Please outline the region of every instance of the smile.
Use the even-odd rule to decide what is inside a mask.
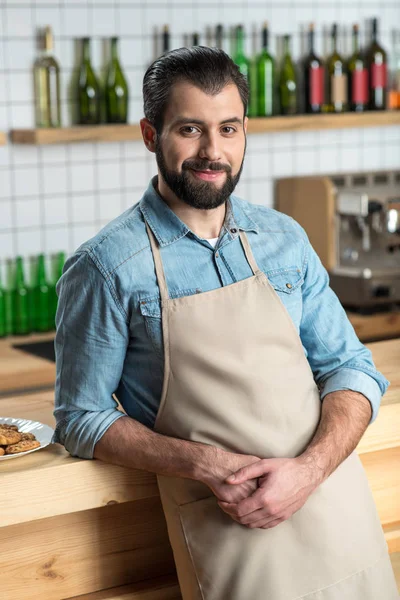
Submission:
[[[196,177],[197,177],[203,180],[209,181],[213,181],[219,179],[225,172],[224,170],[216,171],[209,170],[201,171],[197,171],[192,169],[192,171]]]

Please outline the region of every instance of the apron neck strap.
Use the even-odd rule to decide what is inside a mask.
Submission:
[[[253,254],[247,237],[244,231],[240,231],[240,240],[242,244],[245,254],[247,260],[252,270],[254,275],[260,274],[260,270],[256,262]]]
[[[157,242],[153,233],[148,225],[146,221],[145,222],[147,233],[149,238],[153,256],[158,284],[160,292],[161,300],[163,302],[169,299],[169,294],[164,271],[159,248]]]

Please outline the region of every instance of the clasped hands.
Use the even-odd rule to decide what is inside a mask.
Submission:
[[[249,528],[260,528],[264,529],[273,528],[289,518],[303,506],[310,495],[318,486],[320,482],[311,466],[303,462],[300,457],[294,458],[279,458],[263,459],[242,455],[242,462],[248,462],[228,476],[208,484],[216,496],[221,509],[239,523]]]

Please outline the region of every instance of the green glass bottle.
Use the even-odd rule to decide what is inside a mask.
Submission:
[[[14,325],[14,334],[19,335],[25,335],[30,333],[29,297],[29,291],[25,282],[23,258],[19,255],[16,259],[15,276],[14,300],[13,305],[15,318]]]
[[[332,27],[331,36],[331,44],[332,52],[327,61],[327,103],[325,110],[328,112],[342,113],[348,110],[348,95],[347,72],[347,68],[345,62],[339,53],[337,47],[337,25],[335,22]]]
[[[6,259],[6,279],[4,289],[5,308],[6,324],[6,331],[7,335],[11,335],[14,333],[15,325],[14,302],[15,280],[15,262],[11,259]]]
[[[46,275],[45,258],[44,254],[40,254],[37,258],[36,278],[35,285],[33,289],[34,305],[34,331],[43,332],[50,330],[50,290]]]
[[[234,43],[234,50],[233,59],[234,63],[238,66],[241,73],[247,80],[249,86],[250,94],[248,109],[248,116],[254,116],[251,109],[252,105],[251,81],[250,80],[251,76],[250,72],[251,68],[251,64],[249,60],[245,54],[244,46],[245,42],[244,33],[244,29],[242,25],[238,25],[235,30]]]
[[[195,32],[192,37],[192,46],[199,46],[200,44],[200,37],[199,33]]]
[[[297,80],[295,66],[292,60],[290,49],[290,35],[284,35],[284,54],[279,77],[279,91],[280,111],[282,115],[293,115],[297,113]]]
[[[58,300],[56,290],[56,286],[58,281],[62,275],[64,263],[65,263],[65,252],[58,252],[57,254],[52,256],[52,271],[51,282],[49,286],[50,290],[49,292],[50,298],[50,322],[49,326],[51,330],[55,328],[55,319],[57,310]]]
[[[369,110],[385,110],[387,98],[387,54],[378,41],[378,21],[375,17],[372,22],[372,42],[366,54],[369,73]]]
[[[101,93],[99,83],[91,65],[90,50],[90,38],[83,38],[82,43],[82,60],[79,72],[78,87],[78,123],[81,125],[94,125],[101,123]]]
[[[353,43],[353,53],[348,61],[348,91],[349,107],[351,111],[360,112],[367,110],[368,106],[368,73],[367,64],[363,54],[360,50],[359,41],[359,29],[357,24],[353,24],[353,29],[352,35]]]
[[[35,111],[36,127],[61,127],[60,92],[60,70],[59,65],[53,55],[53,37],[51,27],[46,26],[44,36],[44,48],[41,54],[36,60],[33,67],[34,75],[35,105]]]
[[[2,268],[0,264],[0,338],[7,336],[6,321],[7,321],[6,314],[6,294],[2,284],[1,270]]]
[[[269,34],[268,23],[265,21],[262,31],[262,49],[260,54],[257,59],[257,86],[258,90],[257,95],[257,116],[262,117],[273,116],[276,111],[276,99],[275,66],[275,62],[269,51]]]
[[[118,38],[114,36],[111,40],[111,59],[107,75],[105,91],[106,118],[108,123],[127,123],[128,119],[129,92],[127,82],[122,70],[118,53]]]
[[[305,113],[317,114],[322,112],[324,104],[324,89],[325,79],[324,66],[322,60],[315,54],[314,47],[314,25],[312,22],[309,27],[308,37],[309,51],[308,55],[305,57],[303,65],[304,75],[304,95]]]

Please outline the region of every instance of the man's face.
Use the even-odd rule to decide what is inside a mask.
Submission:
[[[234,84],[227,85],[218,95],[210,96],[188,82],[180,82],[173,87],[164,119],[164,124],[162,132],[156,143],[156,158],[160,174],[169,188],[178,198],[194,208],[203,209],[211,209],[216,208],[226,202],[238,183],[242,170],[246,145],[245,130],[247,126],[247,117],[244,122],[244,107],[237,88]]]

